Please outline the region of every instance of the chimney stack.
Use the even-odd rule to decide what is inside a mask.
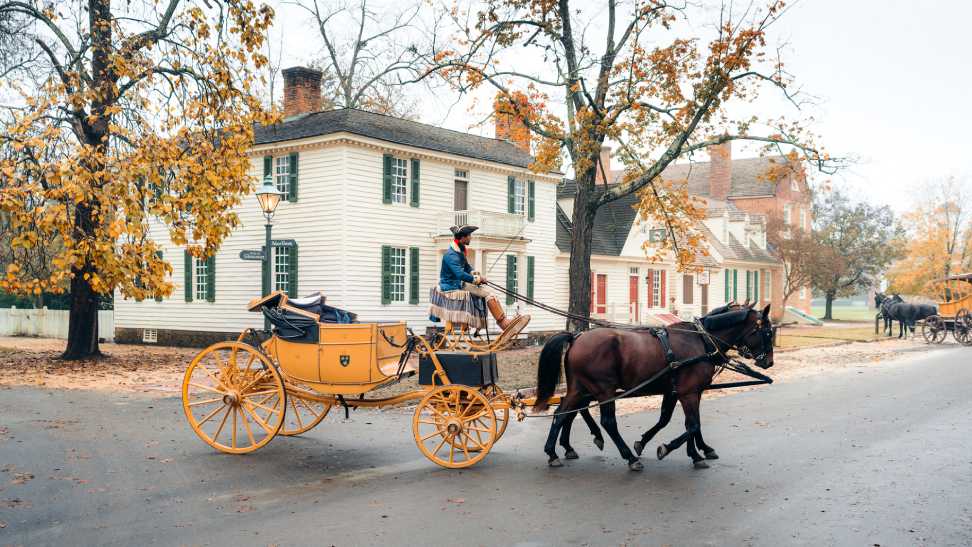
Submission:
[[[606,183],[609,184],[613,181],[611,166],[611,158],[612,148],[609,146],[602,146],[600,150],[599,163],[596,167],[596,184],[602,184]]]
[[[530,143],[530,132],[526,125],[513,113],[515,112],[508,99],[503,97],[501,93],[497,93],[494,103],[495,137],[496,139],[510,142],[519,148],[527,154],[531,154]]]
[[[731,188],[732,166],[731,140],[721,144],[709,147],[708,150],[710,157],[709,182],[709,194],[711,198],[723,201],[727,200]]]
[[[282,70],[284,81],[284,117],[287,118],[319,111],[322,106],[322,95],[321,91],[322,71],[304,67],[293,67]]]

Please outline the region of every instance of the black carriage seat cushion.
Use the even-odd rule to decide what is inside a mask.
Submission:
[[[273,326],[276,333],[281,339],[292,342],[315,343],[319,342],[319,323],[314,319],[300,313],[291,312],[285,309],[268,307],[264,306],[261,311]]]
[[[325,304],[326,298],[321,292],[304,297],[295,299],[288,299],[286,305],[315,314],[321,323],[357,323],[357,318],[356,314],[334,307]]]

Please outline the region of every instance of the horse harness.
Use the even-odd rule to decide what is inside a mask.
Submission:
[[[695,325],[702,339],[706,351],[704,354],[680,361],[676,357],[670,343],[668,329],[664,327],[654,327],[649,329],[649,332],[659,341],[665,354],[666,366],[657,376],[667,372],[673,372],[679,368],[715,358],[720,356],[725,357],[719,349],[711,340],[711,336],[696,318]],[[675,373],[670,375],[672,395],[677,393],[677,381]]]

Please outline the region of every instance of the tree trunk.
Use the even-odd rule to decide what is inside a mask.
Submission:
[[[571,249],[569,275],[569,302],[568,311],[573,315],[589,317],[591,308],[591,271],[590,260],[595,211],[590,207],[591,195],[590,184],[595,170],[591,169],[589,177],[577,181],[578,191],[575,198],[572,216]],[[585,321],[569,319],[566,327],[570,330],[585,330],[589,328],[589,322]]]
[[[831,291],[827,291],[825,294],[826,301],[825,308],[825,313],[822,319],[827,320],[833,320],[832,314],[832,310],[833,302],[835,298],[835,292]]]
[[[72,360],[101,355],[99,346],[98,333],[98,297],[91,288],[89,282],[84,279],[84,271],[76,268],[73,272],[75,275],[71,283],[71,304],[69,316],[69,327],[67,347],[62,355],[63,359]]]

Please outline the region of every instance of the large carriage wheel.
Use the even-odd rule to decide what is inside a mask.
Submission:
[[[937,315],[932,315],[924,320],[922,327],[922,335],[927,343],[942,343],[947,335],[947,328],[945,322],[941,316]]]
[[[413,417],[413,435],[420,451],[434,463],[447,468],[464,468],[475,464],[484,458],[497,439],[497,422],[495,413],[487,398],[474,388],[457,385],[445,385],[430,391],[418,404]]]
[[[182,390],[183,408],[190,426],[203,441],[220,451],[236,454],[251,452],[267,444],[280,430],[284,420],[284,407],[287,401],[283,380],[275,366],[257,348],[241,342],[219,342],[201,351],[190,363],[185,374]]]
[[[968,309],[962,308],[957,313],[955,319],[956,323],[960,323],[964,326],[966,330],[972,330],[972,316]]]
[[[972,320],[967,309],[962,308],[957,314],[953,326],[953,336],[958,343],[968,346],[972,344]]]

